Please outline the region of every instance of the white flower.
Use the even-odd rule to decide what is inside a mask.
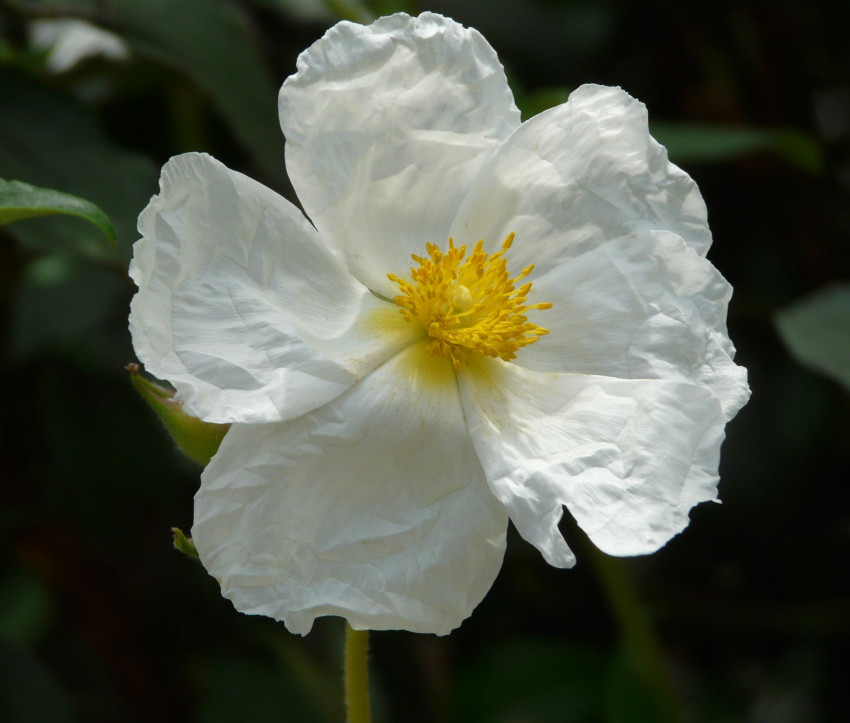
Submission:
[[[129,47],[120,36],[79,19],[41,19],[32,22],[29,27],[31,42],[34,47],[49,51],[45,63],[47,70],[56,74],[66,72],[84,59],[100,55],[111,60],[126,60],[130,55]]]
[[[649,554],[687,526],[690,507],[716,497],[718,458],[725,425],[749,397],[744,370],[736,366],[724,323],[731,287],[704,257],[711,239],[698,187],[648,134],[645,107],[617,88],[583,86],[567,102],[522,123],[495,53],[478,32],[428,12],[416,18],[398,14],[365,26],[341,22],[299,57],[297,71],[280,89],[280,113],[288,172],[311,223],[286,199],[203,154],[174,157],[163,169],[160,192],[141,215],[131,275],[139,287],[129,319],[135,348],[151,372],[172,382],[187,411],[209,421],[235,423],[203,475],[195,506],[194,539],[204,564],[240,611],[282,619],[291,631],[306,633],[317,615],[343,615],[356,628],[396,628],[445,634],[467,617],[492,584],[501,566],[508,518],[553,566],[571,567],[575,559],[557,528],[564,504],[597,546],[614,555]]]

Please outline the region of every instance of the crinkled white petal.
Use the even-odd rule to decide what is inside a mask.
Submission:
[[[452,225],[452,237],[468,244],[483,238],[488,248],[496,248],[510,231],[516,234],[510,261],[519,269],[535,263],[532,280],[588,249],[627,234],[656,229],[672,231],[703,256],[711,242],[704,203],[698,189],[688,175],[668,161],[666,150],[649,135],[645,106],[618,88],[584,85],[572,93],[566,103],[546,111],[523,123],[482,167]]]
[[[476,172],[495,147],[519,125],[520,117],[496,53],[478,32],[435,14],[424,13],[415,19],[400,13],[365,26],[344,22],[337,24],[298,58],[298,72],[286,80],[279,95],[280,120],[286,139],[286,166],[299,198],[316,227],[336,244],[353,274],[372,289],[389,296],[397,292],[385,274],[405,274],[411,265],[410,254],[424,254],[426,242],[447,244],[450,223]]]
[[[377,298],[350,275],[294,206],[267,188],[206,155],[188,154],[171,159],[162,170],[160,195],[154,196],[138,221],[142,238],[136,244],[129,272],[139,289],[131,304],[130,327],[136,354],[150,372],[173,383],[188,412],[211,422],[254,422],[277,421],[300,415],[338,396],[357,380],[415,338],[415,331],[399,317],[395,306]]]
[[[573,372],[628,378],[676,379],[704,384],[718,397],[729,420],[749,398],[746,370],[733,363],[735,350],[726,331],[726,310],[733,289],[718,271],[674,233],[659,231],[646,231],[602,243],[535,280],[531,300],[553,302],[553,309],[534,313],[533,320],[551,332],[517,354],[516,363],[538,371]]]
[[[402,352],[331,403],[300,418],[274,425],[234,425],[204,474],[196,499],[193,538],[206,569],[219,580],[224,595],[243,613],[267,615],[283,621],[290,630],[305,635],[318,615],[344,616],[355,628],[396,629],[445,634],[462,622],[487,592],[501,567],[508,516],[490,492],[466,429],[453,370],[447,358],[426,354],[422,342]]]
[[[459,374],[462,403],[475,447],[494,495],[503,502],[521,535],[540,550],[549,563],[566,567],[573,561],[556,527],[564,504],[597,547],[610,554],[624,556],[652,553],[688,525],[688,511],[699,502],[715,499],[720,445],[724,435],[724,419],[718,400],[702,386],[668,380],[623,380],[591,375],[541,373],[493,359],[481,359]]]

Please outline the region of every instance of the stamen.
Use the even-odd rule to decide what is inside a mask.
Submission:
[[[525,313],[530,310],[546,310],[553,306],[548,302],[525,305],[532,285],[529,281],[517,288],[516,284],[528,276],[534,268],[531,264],[512,279],[508,274],[505,253],[512,245],[515,234],[509,233],[498,252],[488,255],[483,251],[483,241],[478,241],[469,257],[465,259],[467,246],[456,247],[450,237],[447,250],[444,254],[436,244],[426,243],[427,257],[411,255],[418,265],[410,270],[411,282],[388,273],[388,278],[399,286],[401,294],[393,299],[406,320],[419,322],[433,340],[428,348],[429,353],[449,356],[458,371],[466,361],[470,353],[510,360],[514,358],[518,349],[538,341],[548,330],[528,321]]]

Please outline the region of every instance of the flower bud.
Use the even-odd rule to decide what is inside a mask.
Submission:
[[[175,549],[181,552],[187,556],[199,560],[199,555],[192,539],[186,536],[184,532],[178,527],[171,527],[173,545]]]

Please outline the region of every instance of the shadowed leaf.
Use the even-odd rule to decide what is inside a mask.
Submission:
[[[834,379],[850,391],[850,284],[840,284],[818,291],[778,313],[774,320],[780,335],[791,354],[804,365]]]
[[[60,214],[75,216],[87,221],[100,229],[112,244],[116,244],[116,234],[111,222],[106,214],[93,203],[72,195],[55,190],[36,187],[19,181],[7,181],[0,178],[0,225],[20,220]]]
[[[822,151],[813,138],[801,131],[790,129],[767,129],[728,127],[696,124],[652,122],[651,127],[652,135],[667,148],[671,160],[677,163],[694,163],[698,162],[713,163],[727,161],[760,152],[770,152],[780,157],[788,163],[808,172],[817,173],[821,170],[823,163]]]
[[[115,145],[103,132],[94,116],[74,98],[52,90],[26,74],[7,68],[0,68],[0,104],[0,178],[26,178],[29,183],[44,188],[57,188],[96,204],[111,220],[118,242],[115,247],[108,247],[83,224],[69,224],[65,218],[45,218],[38,223],[8,225],[8,232],[30,249],[81,253],[95,258],[125,261],[130,258],[132,242],[137,238],[136,219],[157,188],[157,168],[144,157]]]

